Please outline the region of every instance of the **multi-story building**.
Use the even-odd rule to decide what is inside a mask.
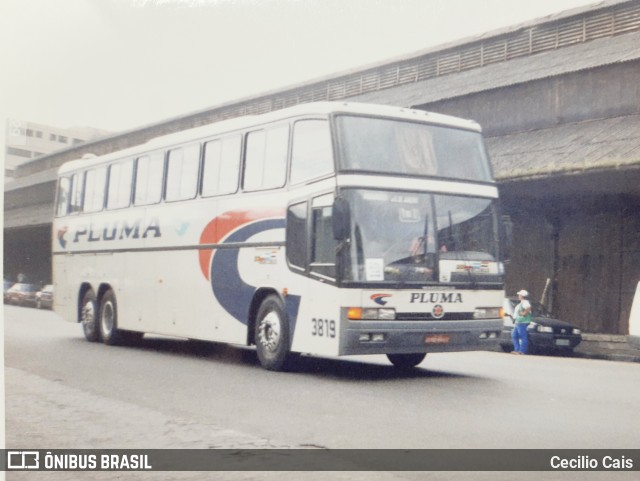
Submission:
[[[110,132],[89,127],[67,128],[62,128],[15,119],[8,119],[7,124],[5,162],[5,182],[13,180],[15,176],[15,171],[18,167],[34,158],[76,145],[94,139],[108,135]]]

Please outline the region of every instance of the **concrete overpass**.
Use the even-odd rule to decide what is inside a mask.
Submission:
[[[12,276],[23,270],[36,280],[50,279],[50,234],[56,168],[65,161],[80,158],[86,153],[102,154],[144,142],[156,136],[243,115],[262,113],[305,102],[343,99],[405,106],[472,118],[483,126],[506,211],[512,215],[516,226],[516,253],[508,268],[508,288],[512,293],[524,286],[539,298],[548,278],[552,281],[547,301],[559,317],[575,323],[591,333],[627,334],[632,298],[640,276],[640,82],[640,4],[639,0],[609,0],[590,7],[575,10],[347,72],[201,110],[74,147],[34,160],[20,169],[18,179],[5,186],[5,275]]]

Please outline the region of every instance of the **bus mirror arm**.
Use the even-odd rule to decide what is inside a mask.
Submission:
[[[344,241],[348,239],[350,235],[350,208],[348,202],[343,197],[339,197],[334,200],[332,211],[332,227],[334,239],[340,241]]]

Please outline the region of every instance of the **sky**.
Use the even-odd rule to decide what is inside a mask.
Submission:
[[[0,0],[0,55],[3,73],[0,77],[0,120],[16,119],[63,127],[89,126],[114,132],[131,129],[223,103],[364,66],[578,7],[599,2],[590,0],[174,0]]]

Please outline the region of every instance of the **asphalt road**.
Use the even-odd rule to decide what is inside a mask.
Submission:
[[[498,352],[432,354],[412,373],[399,373],[382,357],[355,357],[335,359],[304,357],[295,372],[273,373],[260,368],[253,350],[160,337],[146,337],[135,347],[115,347],[85,342],[79,326],[66,322],[50,311],[4,306],[6,437],[8,447],[41,448],[249,448],[258,447],[395,448],[469,448],[620,449],[638,448],[640,425],[637,401],[640,397],[640,364],[544,356],[514,356]],[[525,473],[517,479],[604,479],[601,473],[551,473],[564,476],[556,478]],[[478,472],[472,479],[514,479]],[[635,473],[609,473],[605,479],[623,479]],[[433,472],[428,479],[453,479]],[[424,474],[410,479],[427,479]]]

